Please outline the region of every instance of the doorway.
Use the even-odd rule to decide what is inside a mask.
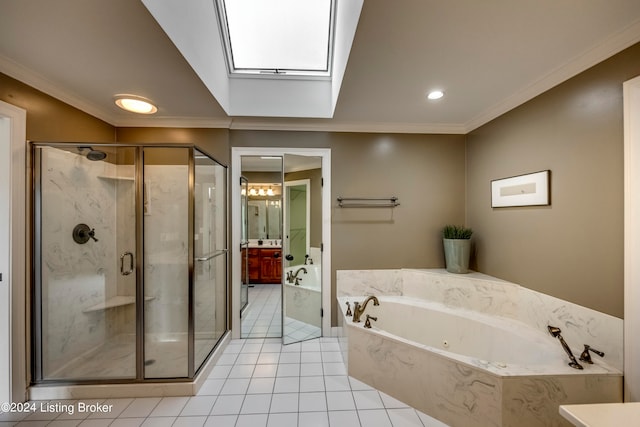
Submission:
[[[276,294],[281,306],[276,312],[275,318],[280,318],[283,326],[285,321],[283,313],[288,313],[283,285],[297,286],[296,290],[301,289],[300,284],[311,279],[310,267],[305,274],[301,267],[306,262],[314,262],[320,289],[317,316],[318,317],[315,336],[330,335],[330,235],[330,149],[264,148],[232,147],[232,182],[238,183],[231,189],[232,218],[238,218],[232,225],[232,247],[240,248],[241,256],[234,256],[232,262],[233,279],[232,308],[232,338],[260,338],[256,335],[249,336],[243,332],[242,323],[247,309],[252,303],[250,292],[247,300],[243,297],[245,282],[243,278],[252,268],[247,262],[247,257],[241,255],[248,249],[243,240],[244,227],[250,228],[244,221],[242,214],[260,216],[260,211],[248,206],[249,199],[243,196],[242,188],[249,192],[253,180],[248,179],[248,183],[242,181],[241,177],[246,175],[243,165],[243,157],[256,157],[265,160],[279,158],[282,164],[281,183],[284,192],[284,182],[302,179],[299,174],[310,168],[300,164],[298,170],[289,168],[289,160],[293,160],[294,164],[299,160],[315,161],[318,166],[310,169],[317,169],[317,188],[318,210],[316,214],[317,234],[315,238],[315,248],[313,239],[305,254],[296,256],[289,253],[287,234],[285,226],[286,195],[281,198],[281,204],[279,208],[282,231],[280,236],[267,235],[266,218],[262,220],[265,225],[260,228],[265,234],[262,238],[262,245],[256,242],[260,249],[269,249],[270,244],[281,252],[273,261],[282,268],[279,283],[275,284]],[[308,338],[301,333],[282,340],[286,343],[297,342]],[[287,329],[284,325],[279,336],[285,337]],[[295,263],[290,265],[293,258]],[[262,270],[262,263],[258,268]],[[248,287],[249,293],[252,288]]]

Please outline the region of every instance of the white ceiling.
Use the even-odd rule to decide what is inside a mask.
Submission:
[[[466,133],[576,74],[640,40],[640,0],[365,0],[333,119],[252,118],[228,117],[140,1],[132,0],[0,0],[0,71],[37,88],[117,126],[163,126],[365,131]],[[119,110],[113,103],[113,94],[130,93],[153,99],[160,111],[152,117],[140,117]],[[426,100],[424,94],[434,87],[446,91],[446,97],[436,102]]]

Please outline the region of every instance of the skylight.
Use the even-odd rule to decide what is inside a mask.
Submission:
[[[218,8],[223,30],[230,73],[285,75],[329,75],[331,64],[331,53],[333,26],[333,0],[218,0]]]

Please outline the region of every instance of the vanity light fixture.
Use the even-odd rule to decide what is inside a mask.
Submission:
[[[444,92],[440,90],[435,90],[428,93],[427,98],[430,100],[436,100],[440,99],[444,96]]]
[[[261,196],[265,196],[266,194],[265,190],[263,189],[265,188],[260,188],[258,191],[258,195]]]
[[[157,112],[157,107],[148,99],[136,95],[124,94],[114,95],[114,99],[117,106],[127,111],[136,113],[141,114],[153,114]]]
[[[273,196],[274,194],[273,188],[269,187],[266,193],[267,196]]]

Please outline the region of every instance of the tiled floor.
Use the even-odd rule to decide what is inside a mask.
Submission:
[[[248,287],[248,304],[242,315],[241,337],[245,338],[257,338],[280,337],[282,336],[281,288],[280,284],[259,284]]]
[[[241,337],[246,338],[273,338],[285,336],[285,342],[291,342],[310,339],[321,336],[321,331],[318,327],[301,322],[295,319],[285,317],[284,329],[282,323],[282,312],[281,307],[282,293],[280,284],[258,284],[248,288],[248,304],[242,315]]]
[[[0,414],[0,426],[47,426],[56,427],[77,426],[88,427],[115,426],[119,427],[142,426],[162,427],[166,426],[257,427],[321,426],[342,427],[397,427],[412,426],[443,427],[443,424],[348,376],[335,338],[322,338],[284,346],[279,339],[232,340],[197,396],[179,397],[123,399],[110,399],[98,402],[112,406],[109,412],[78,413],[79,401],[50,402],[73,406],[74,411],[40,412],[29,414]],[[96,404],[92,399],[86,403]]]

